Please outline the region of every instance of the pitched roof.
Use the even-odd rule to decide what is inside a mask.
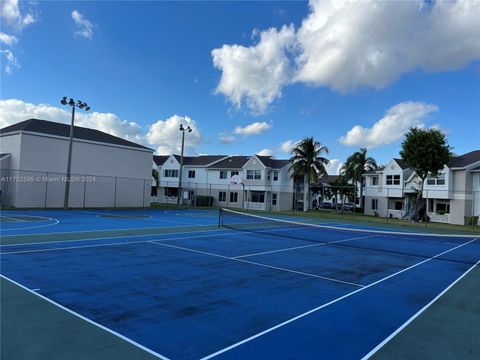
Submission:
[[[160,166],[164,164],[165,162],[169,157],[169,155],[154,155],[153,158],[153,160],[157,166]]]
[[[335,182],[339,177],[339,175],[324,175],[319,179],[319,183],[325,184],[329,184]]]
[[[404,159],[395,158],[394,159],[400,167],[403,171],[404,170],[408,168],[407,164],[402,160]]]
[[[49,121],[32,118],[9,126],[4,128],[0,129],[0,134],[3,135],[11,132],[24,131],[53,135],[68,138],[70,135],[70,125]],[[144,146],[106,133],[98,130],[76,126],[74,126],[74,138],[91,141],[124,146],[152,150],[149,148]]]
[[[269,167],[275,169],[279,169],[283,167],[289,163],[291,161],[287,160],[283,160],[275,159],[270,156],[263,156],[257,155],[257,156],[263,164],[267,167]]]
[[[213,163],[226,157],[228,156],[226,155],[201,155],[199,156],[184,156],[183,159],[183,165],[191,165],[204,166],[209,165]],[[174,156],[180,164],[181,157],[180,155],[174,155]]]
[[[475,150],[470,152],[459,156],[452,157],[452,158],[448,164],[448,167],[453,168],[461,167],[465,167],[480,160],[480,150]]]
[[[209,168],[224,169],[241,169],[244,165],[251,157],[249,156],[229,156],[229,157],[221,161],[209,166]]]

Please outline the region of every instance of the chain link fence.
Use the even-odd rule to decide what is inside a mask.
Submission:
[[[115,177],[87,174],[72,174],[70,178],[69,207],[74,208],[119,207],[150,207],[151,180],[125,177]],[[32,171],[9,169],[0,169],[0,176],[1,203],[3,208],[62,208],[64,204],[65,185],[68,180],[65,173]]]

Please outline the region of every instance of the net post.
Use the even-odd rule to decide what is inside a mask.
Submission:
[[[219,229],[222,226],[223,222],[223,211],[221,207],[219,210],[218,225]]]

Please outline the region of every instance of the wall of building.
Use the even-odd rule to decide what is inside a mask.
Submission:
[[[149,205],[151,178],[152,151],[145,149],[138,149],[109,145],[105,145],[77,140],[73,143],[72,160],[72,177],[70,186],[69,207],[112,207],[116,206],[135,207],[141,207]],[[9,172],[11,176],[15,176],[23,180],[13,184],[7,191],[10,202],[5,204],[17,207],[63,207],[69,140],[52,136],[45,136],[21,133],[20,149],[18,149],[18,140],[13,141],[7,136],[2,137],[2,152],[8,152],[14,154],[13,158],[21,160],[11,162]]]

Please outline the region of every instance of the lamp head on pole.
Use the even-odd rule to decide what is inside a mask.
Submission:
[[[66,105],[67,103],[67,99],[66,101],[67,97],[65,96],[64,96],[61,101],[60,101],[62,105]]]

